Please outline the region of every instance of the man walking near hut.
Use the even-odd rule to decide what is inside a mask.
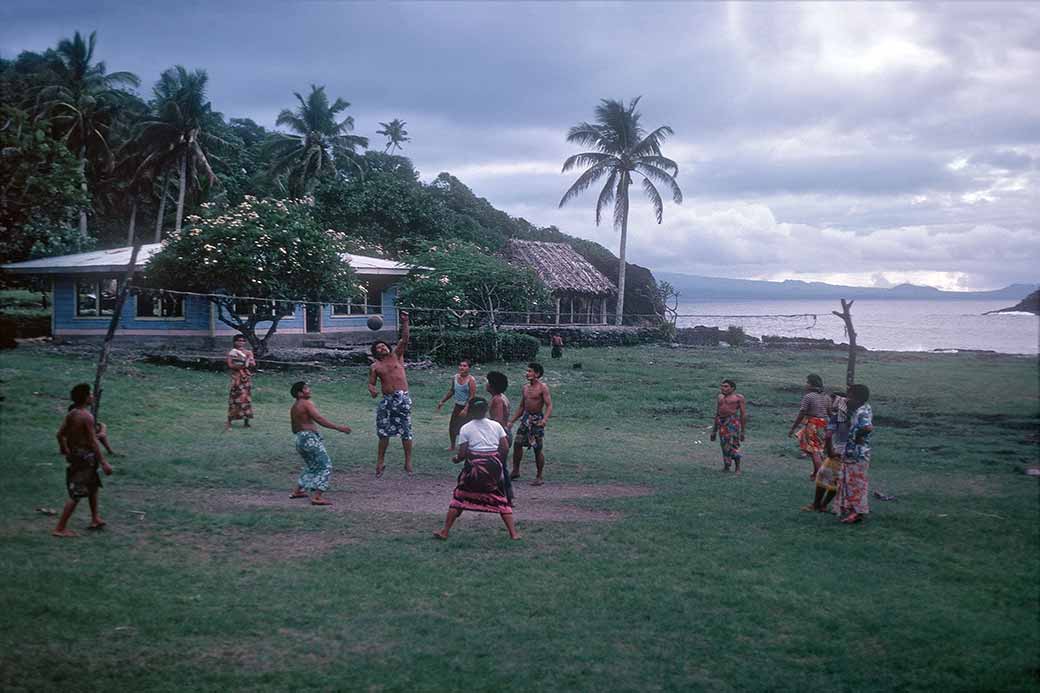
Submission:
[[[544,373],[543,367],[539,363],[533,362],[528,364],[526,375],[528,382],[522,389],[521,403],[509,423],[508,429],[520,418],[521,422],[514,441],[513,469],[510,478],[517,479],[520,475],[520,465],[524,455],[524,448],[534,449],[536,464],[536,478],[532,484],[537,487],[544,483],[543,474],[545,461],[543,452],[544,430],[551,414],[553,407],[548,387],[540,380]]]
[[[379,395],[375,382],[380,381],[382,398],[376,409],[376,426],[378,439],[376,477],[382,477],[385,465],[385,454],[391,437],[400,436],[405,458],[405,470],[410,476],[413,472],[412,461],[413,436],[410,416],[412,403],[408,390],[408,385],[404,367],[404,358],[409,338],[409,315],[403,310],[400,314],[400,331],[398,343],[392,350],[387,342],[380,340],[371,345],[371,353],[376,360],[371,366],[368,388],[371,398]]]

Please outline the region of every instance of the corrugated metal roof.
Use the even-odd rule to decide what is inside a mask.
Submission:
[[[531,267],[552,292],[560,291],[594,295],[596,296],[616,294],[616,286],[568,244],[512,239],[508,242],[506,253],[511,262]]]
[[[119,248],[44,258],[2,265],[2,269],[19,274],[59,274],[104,273],[124,271],[131,257],[132,247]],[[340,256],[348,262],[359,275],[405,275],[411,270],[408,265],[390,260],[345,253]],[[142,244],[137,260],[136,266],[138,270],[142,269],[149,259],[162,248],[161,243]]]

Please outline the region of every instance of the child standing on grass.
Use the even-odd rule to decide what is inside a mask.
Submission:
[[[455,521],[465,510],[500,514],[512,540],[520,539],[513,521],[513,509],[505,493],[506,470],[503,461],[508,453],[509,443],[504,429],[497,421],[487,418],[488,404],[484,398],[475,398],[470,405],[472,420],[464,425],[459,434],[459,450],[452,460],[455,464],[463,460],[464,466],[458,477],[443,529],[433,534],[436,539],[446,540]]]
[[[524,448],[530,448],[535,451],[536,469],[536,478],[531,485],[536,486],[544,485],[543,472],[545,463],[543,449],[545,428],[552,412],[553,407],[548,387],[540,379],[544,373],[543,367],[538,362],[530,362],[525,376],[528,382],[522,389],[521,403],[506,428],[511,428],[518,418],[521,422],[514,441],[513,467],[511,475],[513,480],[520,477],[520,465],[524,455]]]
[[[741,474],[741,443],[745,440],[746,422],[746,404],[744,396],[737,393],[735,381],[727,379],[722,381],[717,399],[717,407],[710,439],[714,441],[719,436],[723,459],[723,472],[729,471],[732,463],[736,474]]]
[[[319,425],[348,434],[352,431],[349,426],[334,424],[320,415],[316,406],[311,400],[312,393],[308,384],[302,380],[292,384],[290,391],[295,400],[290,410],[292,431],[296,437],[296,449],[304,461],[305,467],[299,478],[296,489],[290,494],[291,499],[310,497],[312,505],[324,506],[332,504],[322,496],[328,487],[332,469],[332,464],[317,427]]]
[[[66,486],[69,498],[64,507],[56,527],[52,532],[53,536],[63,538],[78,536],[66,527],[79,501],[83,498],[88,498],[91,512],[91,522],[87,529],[99,530],[107,523],[99,516],[98,502],[98,491],[103,486],[98,472],[99,465],[106,475],[111,475],[113,470],[101,453],[93,417],[89,410],[93,400],[90,385],[83,383],[73,387],[70,393],[73,406],[66,416],[56,435],[61,453],[65,457],[68,464],[66,472]]]

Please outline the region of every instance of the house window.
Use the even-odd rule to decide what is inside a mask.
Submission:
[[[380,290],[367,289],[362,286],[362,293],[357,297],[353,297],[344,303],[334,304],[332,307],[332,315],[336,317],[344,317],[352,315],[382,314],[382,298]]]
[[[136,314],[138,318],[184,318],[183,296],[176,296],[154,291],[141,291],[136,298],[137,303]]]
[[[265,311],[269,311],[273,307],[277,310],[277,314],[282,318],[294,316],[295,312],[295,304],[288,302],[271,302],[248,301],[246,302],[237,302],[233,304],[234,313],[240,318],[248,318],[253,316],[262,306]]]
[[[76,282],[76,317],[99,317],[112,316],[115,308],[117,289],[117,281],[113,279],[105,279],[101,280],[80,280]]]

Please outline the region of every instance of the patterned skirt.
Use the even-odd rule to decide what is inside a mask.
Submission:
[[[251,401],[252,387],[252,375],[245,369],[232,372],[228,404],[228,420],[253,419],[253,410]]]
[[[869,490],[868,485],[869,461],[851,462],[842,462],[840,474],[837,511],[840,517],[851,513],[864,514],[869,513]]]
[[[513,511],[505,489],[505,478],[506,472],[497,450],[486,452],[470,452],[458,477],[450,507],[460,510],[506,514],[512,514]]]
[[[810,455],[822,453],[824,449],[824,445],[823,441],[826,430],[826,422],[823,418],[811,417],[806,420],[805,426],[798,432],[797,437],[801,450]]]
[[[739,413],[735,413],[719,420],[718,432],[720,444],[725,465],[727,470],[732,462],[739,463],[742,457],[740,436],[741,432],[741,423]]]

